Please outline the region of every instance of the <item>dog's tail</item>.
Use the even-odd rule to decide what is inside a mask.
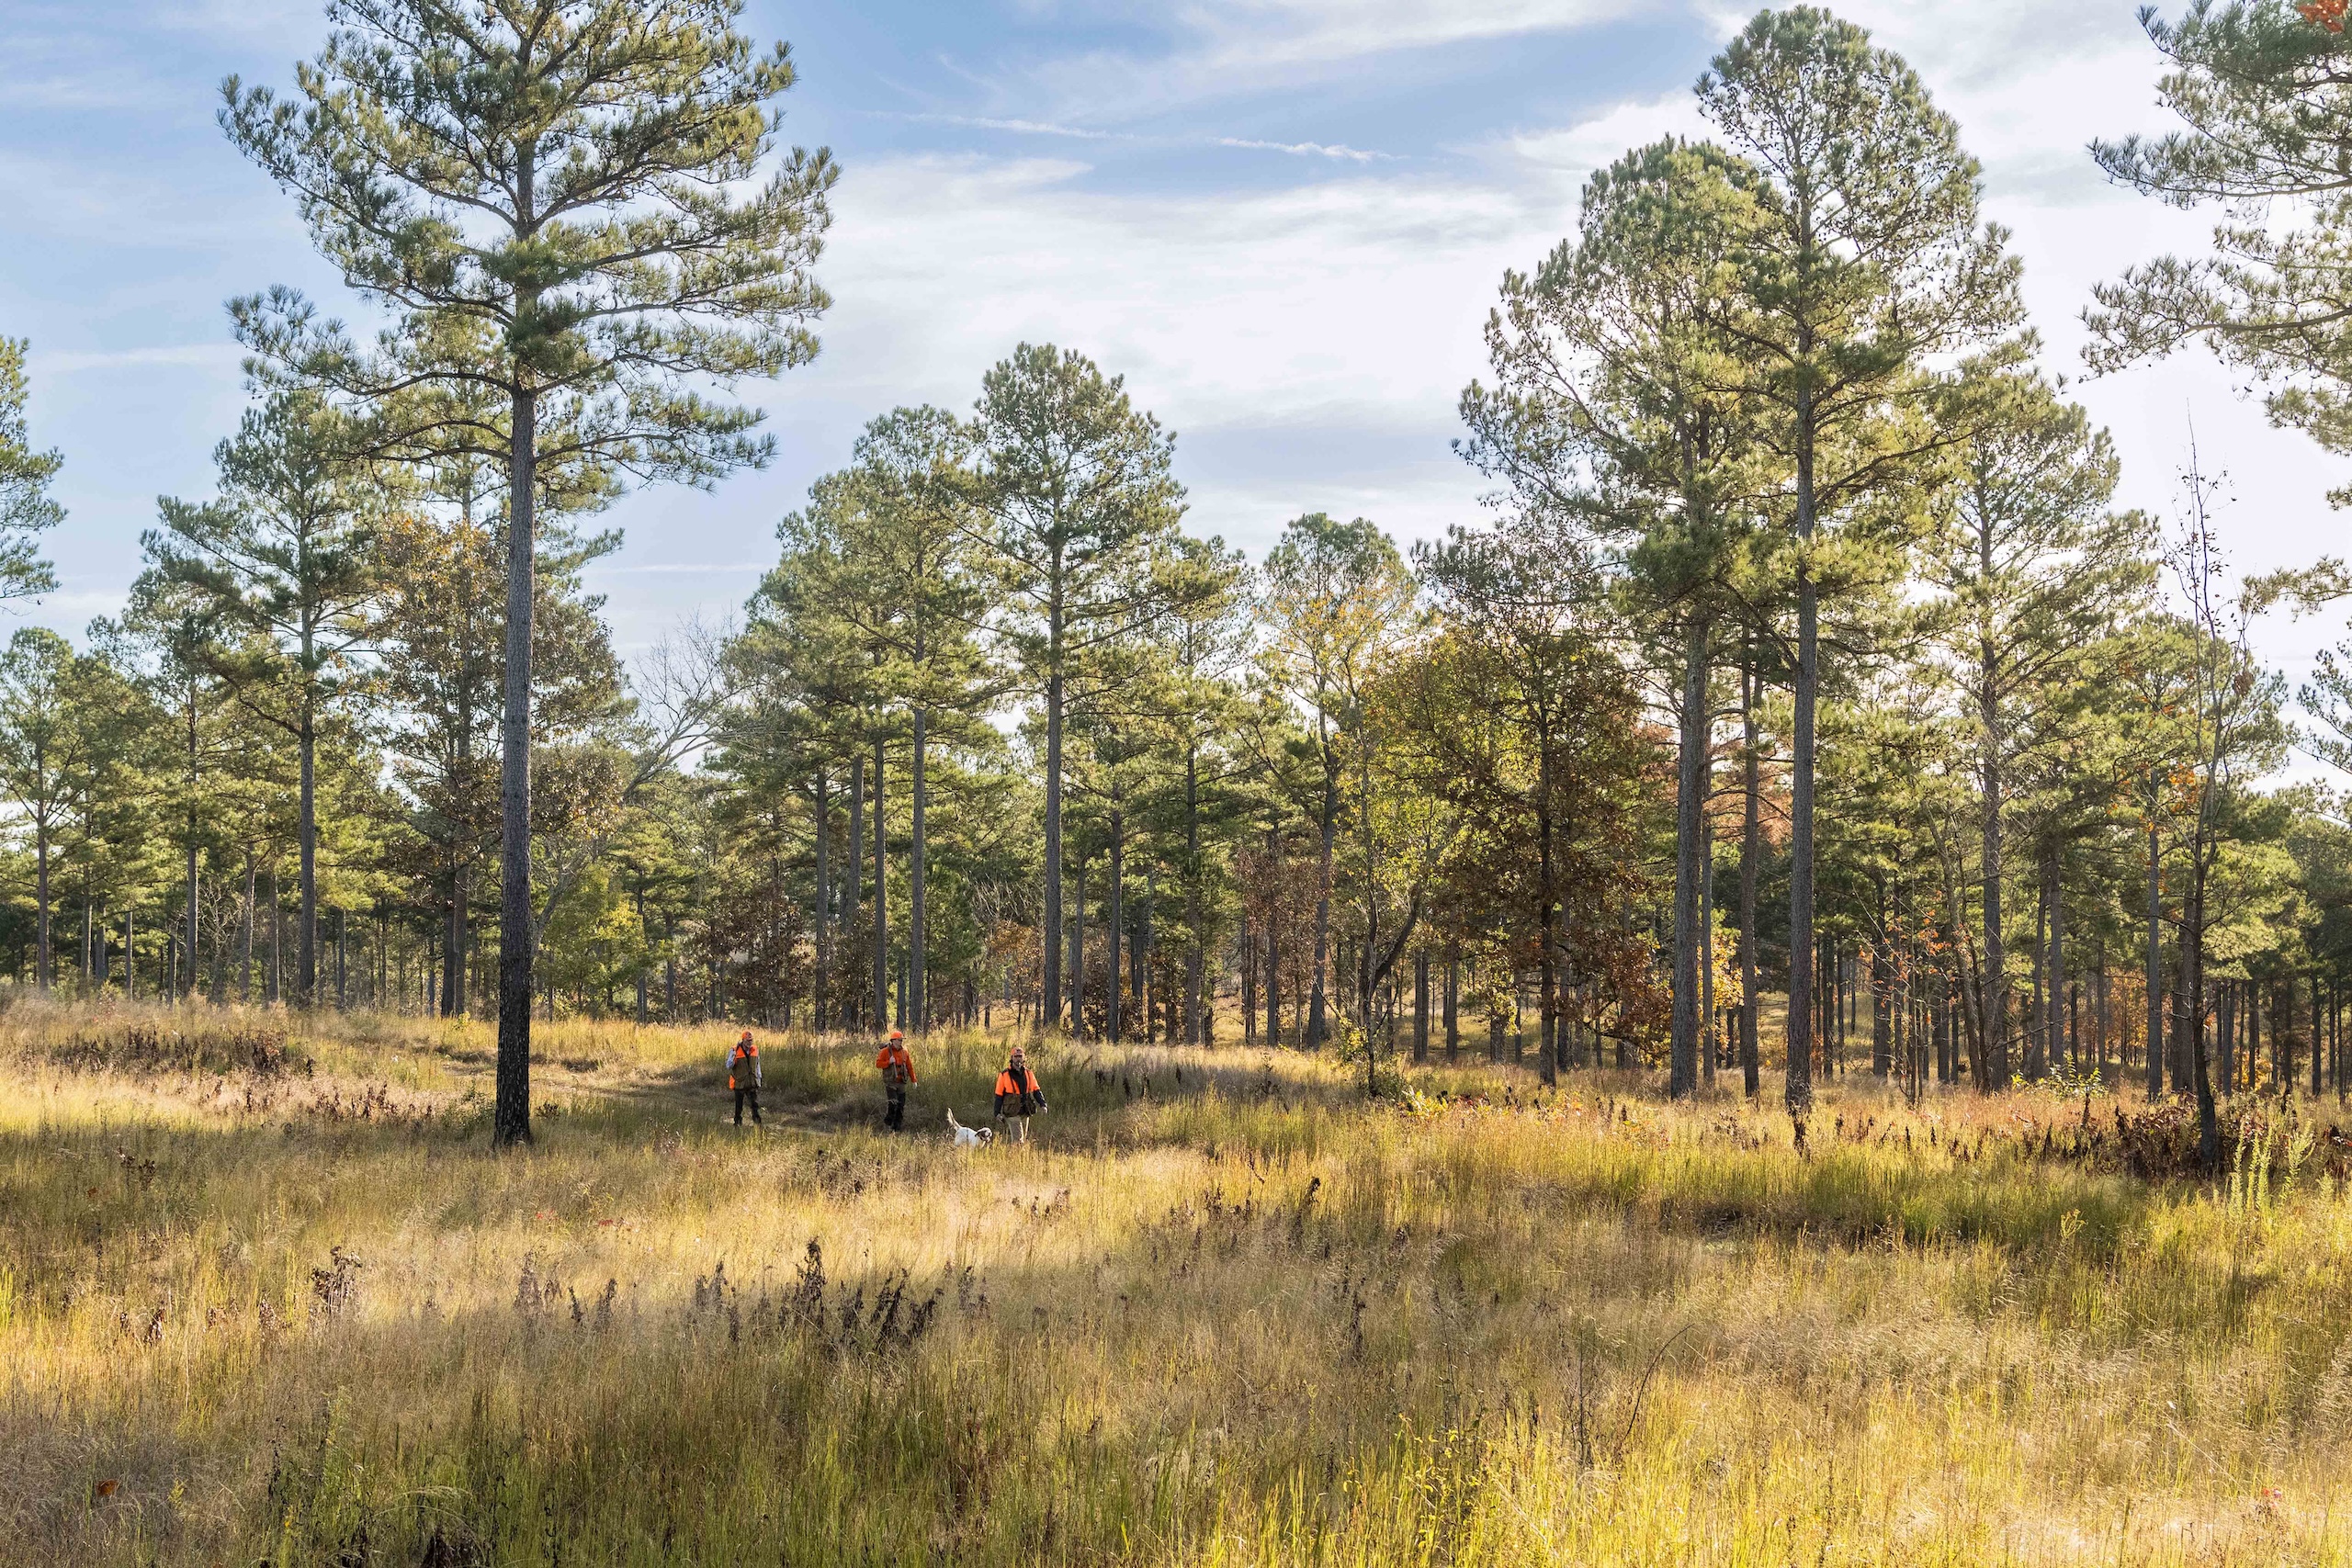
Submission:
[[[952,1132],[963,1130],[954,1113],[952,1107],[948,1107],[945,1113],[947,1125]]]

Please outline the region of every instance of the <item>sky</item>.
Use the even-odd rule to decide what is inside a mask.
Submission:
[[[899,403],[969,409],[985,368],[1025,340],[1088,353],[1174,431],[1192,526],[1258,553],[1300,512],[1369,516],[1408,540],[1480,517],[1481,481],[1453,452],[1459,391],[1482,370],[1481,328],[1505,268],[1532,266],[1574,226],[1577,191],[1595,166],[1662,133],[1702,133],[1690,86],[1747,11],[1698,0],[748,0],[743,28],[792,45],[801,81],[786,99],[786,141],[831,149],[842,171],[820,279],[833,297],[816,363],[737,391],[766,413],[776,460],[704,491],[654,489],[616,506],[627,546],[593,573],[624,646],[642,648],[686,615],[723,620],[775,556],[775,525],[846,452],[863,423]],[[58,592],[16,614],[73,632],[119,607],[161,495],[208,495],[212,446],[232,428],[246,396],[223,302],[284,283],[358,321],[366,311],[314,254],[289,201],[227,144],[213,118],[225,75],[283,86],[325,36],[322,0],[0,0],[0,333],[30,339],[34,436],[63,452]],[[2167,124],[2153,91],[2159,63],[2126,0],[1847,0],[1837,8],[1908,58],[1984,165],[1989,216],[2011,229],[2049,369],[2081,381],[2079,314],[2094,284],[2156,254],[2200,250],[2208,221],[2108,186],[2085,150],[2091,140]],[[2174,516],[2188,440],[2228,483],[2220,525],[2234,568],[2262,571],[2341,550],[2325,492],[2346,477],[2301,435],[2272,430],[2213,360],[2196,354],[2075,387],[2125,458],[2123,503]],[[2293,680],[2340,625],[2264,623],[2258,649]]]

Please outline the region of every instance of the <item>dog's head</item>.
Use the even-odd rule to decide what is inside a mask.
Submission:
[[[992,1143],[995,1130],[989,1128],[978,1129],[978,1136],[980,1144],[984,1146]]]

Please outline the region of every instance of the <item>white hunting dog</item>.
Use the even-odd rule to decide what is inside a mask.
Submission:
[[[994,1134],[991,1128],[972,1129],[958,1123],[951,1106],[946,1111],[946,1121],[956,1147],[985,1147],[992,1144]]]

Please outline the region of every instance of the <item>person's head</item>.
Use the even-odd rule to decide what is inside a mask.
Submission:
[[[746,1045],[752,1044],[753,1037],[752,1031],[747,1030],[741,1034],[740,1043]]]
[[[904,1038],[902,1031],[894,1029],[890,1032],[888,1038],[889,1042],[894,1044],[901,1043]]]
[[[1014,1045],[1012,1050],[1010,1058],[1011,1064],[1017,1066],[1025,1064],[1025,1054],[1023,1048],[1019,1045]]]

